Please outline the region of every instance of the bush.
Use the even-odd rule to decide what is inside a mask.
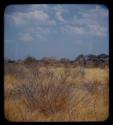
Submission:
[[[66,65],[66,64],[70,64],[70,60],[66,58],[62,58],[61,60],[60,58],[60,62]]]
[[[98,89],[103,87],[102,83],[96,80],[92,81],[88,81],[84,82],[83,87],[85,89],[89,92],[93,94],[97,94],[97,91],[100,90]]]
[[[52,115],[57,113],[61,111],[65,111],[68,110],[69,106],[69,103],[70,101],[73,88],[70,83],[69,85],[63,84],[55,84],[50,83],[45,85],[41,84],[26,83],[28,84],[23,84],[19,87],[23,96],[25,100],[25,102],[28,107],[31,111],[37,110],[42,113],[46,115],[51,115],[52,113]]]
[[[24,60],[24,63],[30,64],[28,63],[38,62],[38,60],[33,57],[29,56]]]

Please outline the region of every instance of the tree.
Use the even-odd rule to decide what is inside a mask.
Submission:
[[[23,61],[26,63],[31,63],[39,61],[33,57],[29,56]]]
[[[70,60],[66,58],[62,58],[61,60],[60,58],[60,62],[64,64],[69,64],[70,62]]]
[[[41,59],[41,63],[42,62],[45,64],[56,64],[58,61],[53,57],[45,57]]]

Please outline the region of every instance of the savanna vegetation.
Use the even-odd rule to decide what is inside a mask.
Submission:
[[[69,63],[69,60],[65,59],[61,59],[60,61],[52,59],[48,59],[44,58],[40,61],[30,57],[23,61],[5,61],[4,88],[4,110],[5,118],[10,121],[102,121],[107,119],[109,115],[109,70],[108,66],[100,67],[84,67],[80,65],[76,65],[72,62]]]

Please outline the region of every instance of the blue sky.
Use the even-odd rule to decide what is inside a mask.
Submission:
[[[61,58],[65,58],[74,59],[80,54],[99,54],[104,53],[108,54],[109,52],[109,26],[108,28],[109,22],[109,11],[107,7],[103,5],[91,4],[40,4],[36,5],[30,4],[32,5],[12,5],[8,6],[5,10],[4,17],[4,55],[6,58],[17,59],[23,59],[27,57],[28,56],[32,56],[38,59],[40,59],[44,57],[51,57],[51,56],[59,59]]]

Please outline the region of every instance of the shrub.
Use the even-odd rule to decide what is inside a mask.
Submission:
[[[90,81],[84,82],[83,87],[85,89],[89,92],[93,94],[98,94],[96,92],[101,88],[103,87],[102,83],[96,80],[92,81]]]
[[[31,109],[31,111],[37,110],[42,113],[46,115],[55,114],[61,111],[65,111],[68,110],[69,106],[69,103],[70,101],[73,88],[72,86],[68,84],[69,85],[62,84],[56,83],[58,84],[50,83],[45,85],[41,84],[26,83],[28,84],[23,84],[19,87],[25,100],[25,102],[29,109]]]
[[[29,56],[24,60],[24,63],[29,64],[33,63],[34,62],[38,62],[38,60],[33,57]]]

